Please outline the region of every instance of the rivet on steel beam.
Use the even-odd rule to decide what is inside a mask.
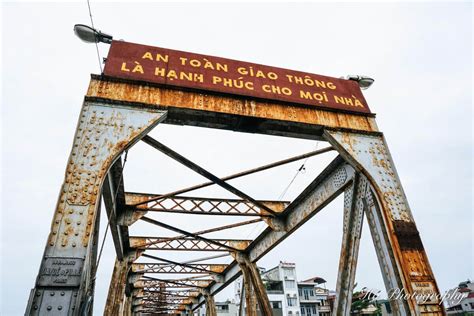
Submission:
[[[78,227],[81,223],[79,220],[77,223]]]
[[[64,235],[68,235],[68,232],[66,231],[65,230]]]
[[[62,306],[58,306],[58,310],[62,310]]]
[[[76,243],[74,243],[73,242],[72,247],[76,247]]]
[[[73,208],[72,210],[71,208],[69,211],[70,214],[73,214],[74,212]]]
[[[52,234],[55,235],[57,234],[57,231],[53,231]]]
[[[56,294],[54,292],[50,292],[50,296],[54,296]]]
[[[59,294],[62,296],[66,295],[65,294],[65,292],[63,291]]]
[[[50,242],[49,244],[50,246],[54,246],[54,242]]]
[[[49,306],[47,308],[48,311],[52,310],[52,308],[53,307]]]
[[[36,306],[35,304],[34,309],[37,310],[38,308],[37,304]]]
[[[37,297],[41,296],[41,294],[42,293],[38,292],[36,294]]]

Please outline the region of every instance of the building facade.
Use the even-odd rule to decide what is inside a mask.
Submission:
[[[331,316],[331,310],[328,299],[329,291],[321,286],[327,281],[321,278],[314,278],[299,282],[297,280],[296,264],[288,262],[280,262],[277,266],[271,269],[267,270],[260,268],[261,276],[264,283],[274,316]],[[239,278],[236,282],[235,288],[236,292],[236,302],[240,302],[242,293],[242,278]]]
[[[445,300],[445,304],[448,315],[474,315],[474,283],[468,279],[467,281],[461,282],[457,287],[452,289],[448,291]]]
[[[331,310],[330,305],[328,299],[329,291],[320,286],[326,282],[324,279],[316,277],[298,283],[298,292],[299,296],[300,306],[301,315],[308,316],[316,315],[321,316],[331,316]]]
[[[238,316],[239,314],[239,307],[235,302],[228,300],[224,302],[215,302],[216,308],[216,312],[218,316]],[[193,314],[196,316],[206,316],[206,311],[205,304],[204,304]]]

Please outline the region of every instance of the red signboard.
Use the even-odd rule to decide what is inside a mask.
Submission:
[[[104,74],[113,77],[147,82],[176,87],[181,87],[285,102],[322,108],[364,113],[371,113],[356,81],[341,79],[262,65],[217,57],[191,53],[113,40],[106,62]]]

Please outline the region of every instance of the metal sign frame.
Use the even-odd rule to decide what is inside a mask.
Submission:
[[[93,75],[83,105],[65,175],[37,279],[26,309],[26,315],[89,315],[92,310],[98,239],[100,197],[103,197],[117,256],[106,305],[105,315],[166,314],[187,315],[204,303],[208,315],[216,315],[213,296],[242,274],[244,280],[243,289],[247,315],[256,315],[256,303],[263,315],[271,315],[271,308],[255,263],[339,195],[344,193],[344,227],[334,310],[334,315],[349,315],[363,218],[366,215],[387,291],[402,290],[408,295],[406,300],[394,299],[390,301],[394,315],[445,315],[436,282],[383,134],[378,130],[374,116],[288,106],[282,103],[231,95],[180,89]],[[161,123],[196,126],[327,141],[330,148],[222,178],[216,176],[146,134],[155,126]],[[207,178],[209,182],[167,194],[146,194],[125,192],[120,155],[140,140]],[[229,184],[227,180],[263,170],[335,149],[340,155],[293,201],[258,201]],[[250,216],[251,220],[237,224],[243,225],[263,220],[268,226],[255,240],[210,239],[203,236],[208,232],[229,229],[230,225],[199,232],[189,232],[145,216],[152,211],[172,211],[184,214],[209,214],[221,216]],[[214,251],[233,255],[234,261],[228,265],[209,265],[204,260],[193,262],[176,262],[149,254],[151,249],[189,251]],[[175,237],[144,236],[130,237],[127,228],[140,219],[178,233]],[[240,198],[232,200],[182,196],[182,194],[212,184],[217,184]],[[174,273],[199,274],[198,278],[161,279],[158,273]],[[152,260],[146,264],[134,263],[140,257]]]

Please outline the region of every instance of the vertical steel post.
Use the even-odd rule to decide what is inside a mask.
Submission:
[[[251,276],[254,290],[260,309],[262,316],[272,316],[272,311],[271,307],[265,287],[262,281],[260,273],[257,267],[255,262],[248,261],[247,265]]]
[[[360,241],[362,229],[364,209],[364,199],[367,188],[367,182],[364,176],[362,180],[356,172],[352,185],[344,191],[344,214],[343,233],[341,250],[336,290],[336,298],[334,306],[333,314],[337,316],[346,316],[350,315],[351,309],[352,297],[355,279],[358,255]]]
[[[46,314],[63,315],[78,315],[86,309],[90,310],[92,302],[91,291],[91,278],[94,272],[94,247],[91,236],[96,232],[97,211],[102,183],[110,167],[120,154],[137,141],[166,116],[166,111],[161,111],[84,101],[74,139],[73,146],[66,170],[65,179],[58,200],[52,222],[50,234],[44,252],[35,286],[31,293],[26,311],[26,315],[42,315]]]
[[[387,145],[385,140],[381,133],[364,134],[331,130],[325,130],[325,137],[344,158],[366,177],[371,187],[366,193],[367,210],[366,214],[391,305],[395,315],[418,315],[422,314],[437,315],[446,315],[439,298],[440,293],[433,274],[413,217]]]
[[[104,316],[110,316],[119,315],[122,306],[125,298],[125,288],[127,280],[128,272],[129,265],[127,260],[120,261],[116,258],[110,284],[106,304],[104,311]]]
[[[246,313],[244,313],[248,316],[257,316],[256,305],[255,297],[252,284],[251,275],[249,270],[245,263],[239,261],[239,265],[241,269],[244,287],[245,297]]]
[[[203,294],[205,298],[206,306],[206,316],[217,316],[216,307],[215,303],[214,296],[210,294],[208,290],[203,290]]]
[[[262,315],[267,316],[271,316],[272,314],[271,306],[267,295],[265,287],[261,279],[260,273],[255,263],[250,261],[249,256],[243,253],[236,254],[236,259],[242,272],[244,285],[244,291],[246,295],[247,315],[253,316],[257,314],[256,309],[256,303],[255,299],[257,300]]]

